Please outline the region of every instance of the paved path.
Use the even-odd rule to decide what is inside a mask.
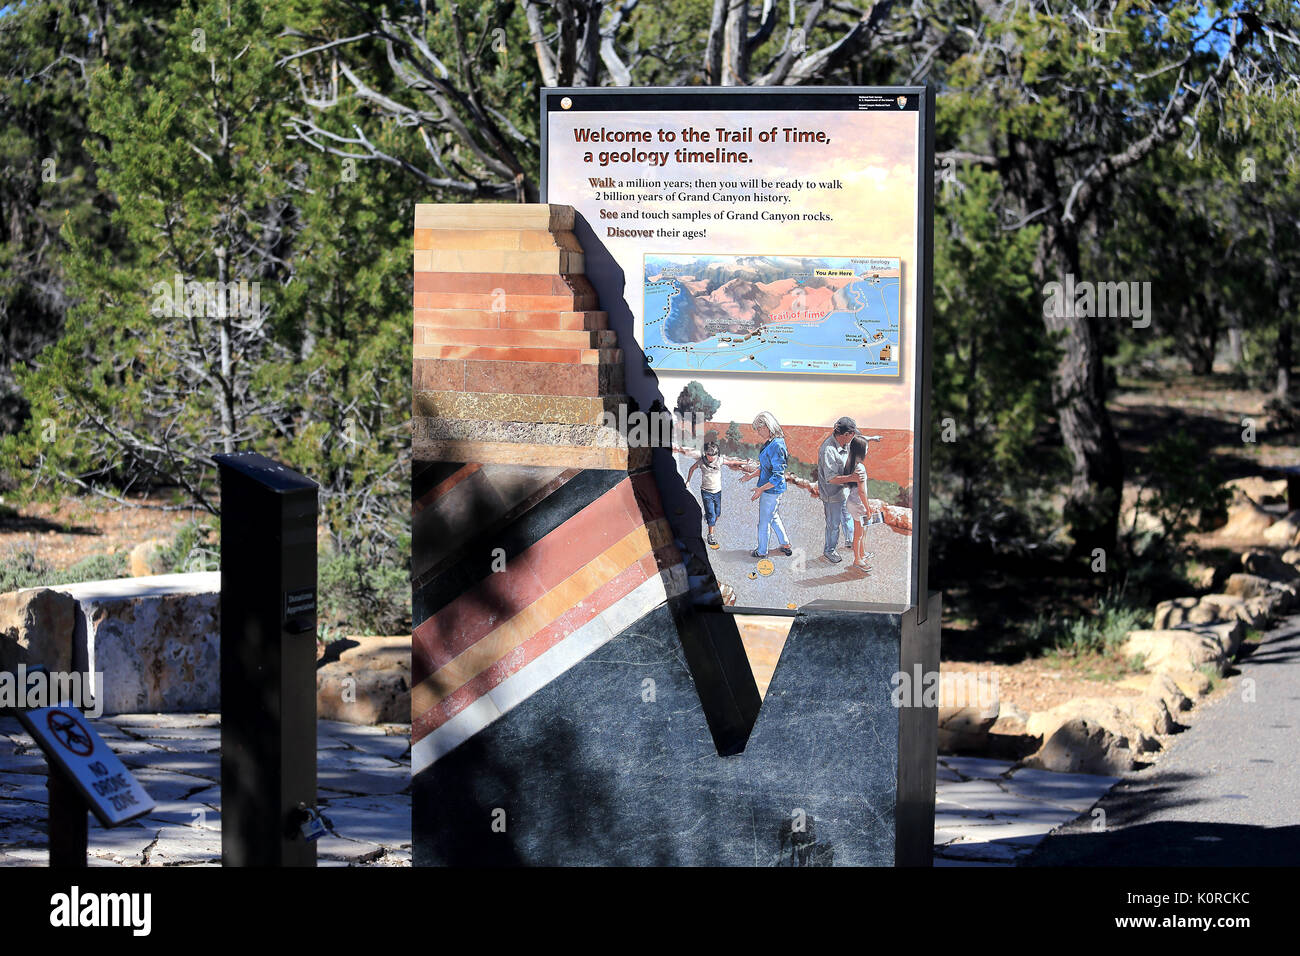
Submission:
[[[169,715],[145,714],[99,719],[94,726],[133,770],[159,805],[149,817],[113,831],[91,824],[89,863],[96,866],[215,865],[220,857],[219,718],[215,715]],[[935,851],[938,866],[1011,865],[1022,862],[1050,832],[1085,813],[1116,783],[1116,778],[1049,773],[1016,767],[1008,761],[940,756],[937,771]],[[410,865],[409,746],[406,733],[388,734],[382,729],[321,720],[318,730],[319,802],[333,829],[318,844],[321,865]],[[45,760],[15,719],[0,719],[0,865],[42,865],[47,861]]]
[[[108,831],[91,818],[88,864],[95,866],[217,865],[220,859],[220,731],[218,715],[192,714],[119,715],[92,721],[96,730],[133,771],[158,805],[150,816]],[[319,805],[332,829],[318,841],[318,859],[321,866],[374,865],[399,866],[410,865],[410,728],[394,726],[395,735],[382,728],[320,720],[317,733]],[[47,864],[45,758],[15,718],[0,718],[0,865],[43,865]]]
[[[825,532],[824,510],[821,501],[802,488],[790,485],[781,497],[778,512],[796,555],[790,558],[774,550],[778,545],[774,533],[769,540],[769,554],[776,568],[769,577],[757,574],[757,560],[749,555],[757,546],[758,503],[750,499],[758,483],[757,478],[741,484],[741,471],[726,466],[722,470],[722,515],[715,533],[721,547],[708,552],[716,578],[736,589],[738,606],[773,608],[804,605],[819,599],[898,603],[907,579],[910,538],[882,523],[867,527],[867,550],[874,552],[873,573],[867,576],[851,568],[852,549],[839,551],[845,561],[834,565],[822,557]],[[677,453],[674,457],[683,480],[695,458]],[[689,488],[699,504],[699,472],[692,477]],[[702,521],[701,536],[708,532]]]
[[[1085,813],[1118,781],[1113,777],[1055,773],[1016,767],[1012,762],[980,758],[940,756],[936,789],[935,866],[992,865],[1012,866],[1024,860],[1050,832]]]
[[[1034,865],[1300,865],[1300,623],[1300,617],[1291,617],[1267,634],[1262,644],[1244,646],[1237,676],[1231,677],[1227,694],[1205,705],[1192,727],[1179,736],[1152,769],[1127,775],[1099,805],[1106,815],[1104,832],[1076,822],[1047,840],[1029,862]]]

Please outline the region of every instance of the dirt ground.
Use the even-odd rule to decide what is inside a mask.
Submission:
[[[1179,427],[1203,442],[1207,458],[1213,461],[1227,479],[1259,473],[1262,468],[1300,463],[1300,435],[1282,431],[1264,409],[1270,394],[1240,387],[1231,377],[1222,374],[1200,379],[1186,374],[1169,374],[1158,381],[1128,382],[1110,398],[1110,408],[1123,448],[1130,475],[1156,439]]]
[[[0,561],[18,550],[30,550],[39,559],[58,569],[64,569],[88,557],[125,551],[150,538],[171,538],[180,526],[193,520],[211,516],[201,509],[161,510],[174,504],[169,496],[138,497],[139,506],[127,506],[102,498],[88,497],[66,498],[57,504],[33,504],[18,506],[0,498]]]

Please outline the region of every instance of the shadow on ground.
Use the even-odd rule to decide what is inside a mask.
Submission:
[[[1081,831],[1054,835],[1041,845],[1022,865],[1036,866],[1295,866],[1300,859],[1300,826],[1273,828],[1235,824],[1166,821],[1143,824],[1103,832]]]

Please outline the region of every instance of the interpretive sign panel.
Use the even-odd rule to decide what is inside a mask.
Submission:
[[[747,609],[790,610],[817,600],[924,606],[928,483],[928,336],[933,175],[932,98],[924,88],[715,89],[545,89],[542,100],[544,200],[575,206],[587,273],[623,349],[627,390],[640,410],[665,409],[677,418],[671,452],[655,455],[656,475],[674,530],[722,587],[723,600]]]

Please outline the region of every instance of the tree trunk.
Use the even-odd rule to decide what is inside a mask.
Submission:
[[[748,0],[729,0],[724,31],[724,40],[722,78],[722,86],[742,86],[748,83]]]
[[[1278,332],[1275,350],[1277,370],[1275,394],[1280,399],[1286,399],[1290,392],[1291,376],[1291,369],[1293,362],[1292,326],[1288,318],[1284,317]]]
[[[1269,271],[1274,285],[1279,323],[1278,334],[1275,347],[1276,377],[1275,395],[1284,401],[1290,393],[1290,375],[1293,362],[1290,278],[1282,271],[1277,244],[1277,230],[1273,213],[1270,209],[1266,214],[1266,218],[1269,261]]]
[[[1059,354],[1052,382],[1052,394],[1063,442],[1070,456],[1072,476],[1062,516],[1074,542],[1072,556],[1090,557],[1097,547],[1111,553],[1115,546],[1123,479],[1122,454],[1107,411],[1100,319],[1074,315],[1073,303],[1063,301],[1061,310],[1049,309],[1045,298],[1043,312],[1045,326]],[[1067,222],[1063,219],[1064,201],[1050,142],[1023,140],[1009,137],[1009,157],[1002,170],[1008,195],[1021,197],[1026,210],[1046,209],[1034,262],[1034,273],[1042,283],[1080,281],[1079,221]]]
[[[1243,335],[1242,328],[1237,324],[1233,324],[1228,331],[1229,361],[1233,371],[1238,371],[1245,362]]]
[[[1100,320],[1095,316],[1073,316],[1073,309],[1066,307],[1059,316],[1045,308],[1044,320],[1060,351],[1052,387],[1062,438],[1071,458],[1072,476],[1063,515],[1074,541],[1073,555],[1088,557],[1098,548],[1111,552],[1115,545],[1123,480],[1122,453],[1107,411]],[[1079,254],[1076,236],[1067,224],[1057,221],[1046,224],[1040,246],[1037,274],[1046,282],[1065,282],[1067,274],[1079,278]]]
[[[231,319],[227,293],[227,266],[226,251],[224,247],[217,247],[216,254],[218,269],[218,294],[216,308],[220,332],[220,377],[223,393],[220,397],[221,403],[219,408],[222,426],[221,436],[223,451],[228,454],[235,452],[236,409],[232,385],[233,359],[232,352]]]
[[[708,85],[721,85],[724,41],[723,37],[730,0],[713,0],[713,4],[705,54],[705,75]]]

